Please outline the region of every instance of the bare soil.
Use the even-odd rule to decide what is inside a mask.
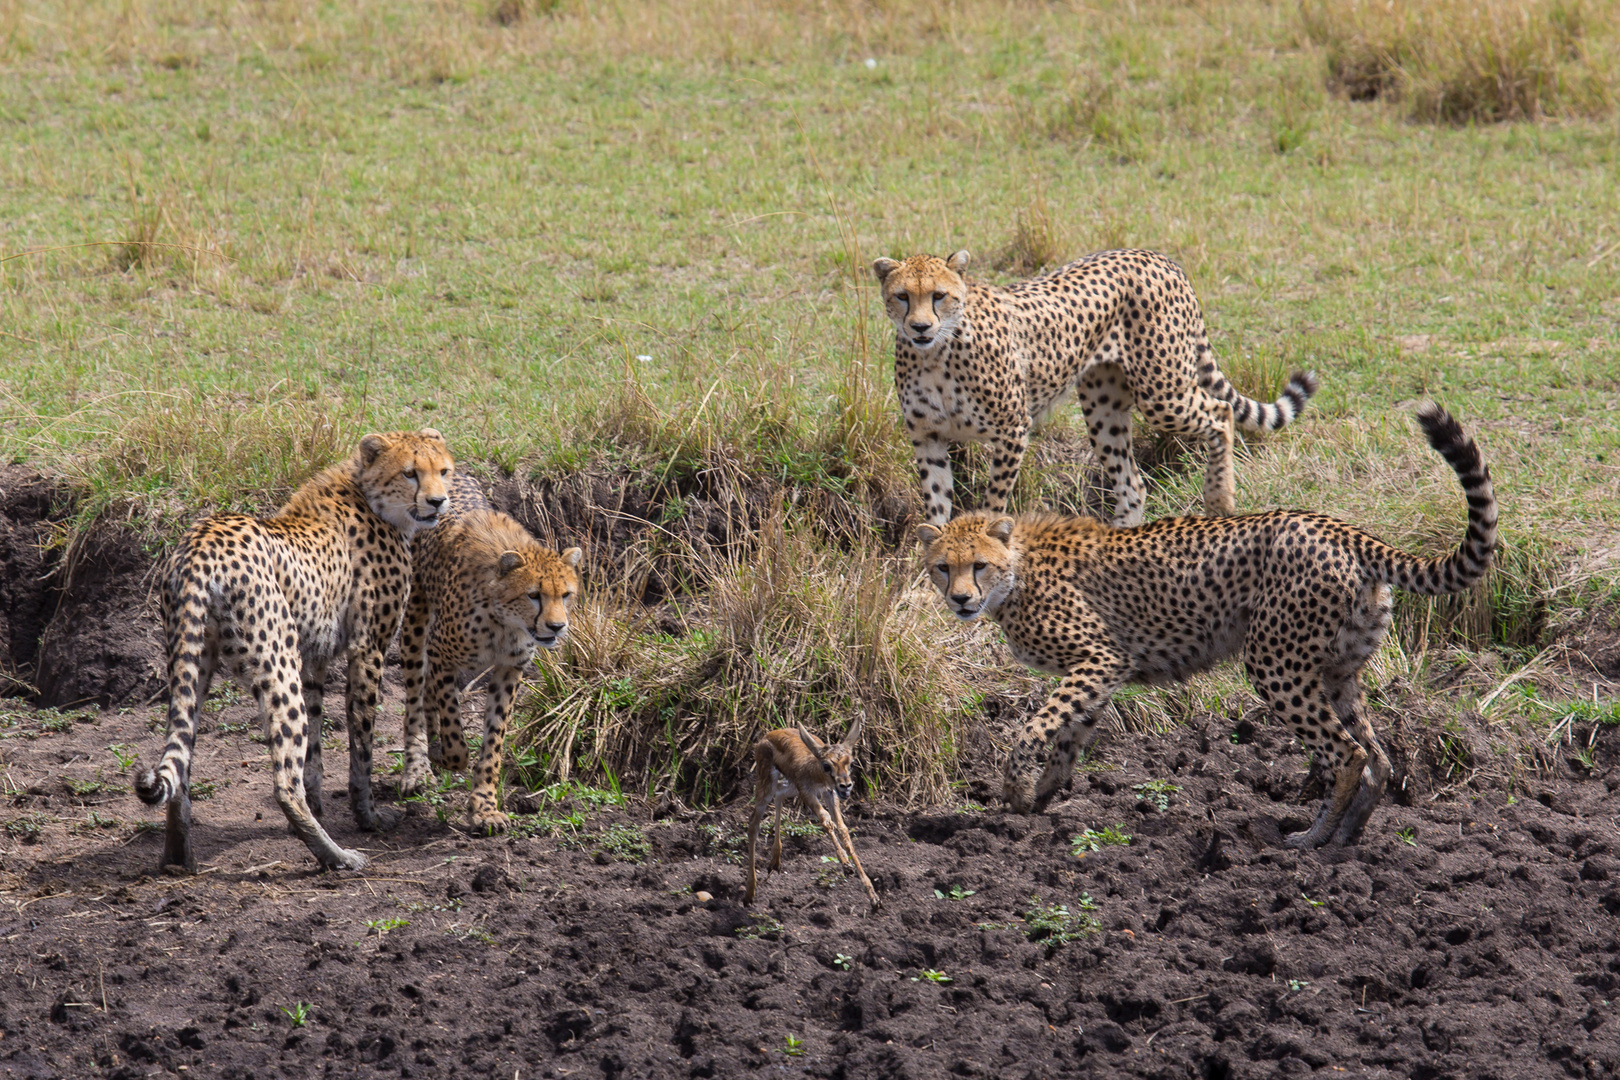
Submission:
[[[967,805],[918,814],[858,803],[850,809],[858,849],[885,905],[872,915],[858,884],[827,862],[832,845],[810,829],[787,839],[784,872],[765,879],[755,908],[741,907],[743,804],[700,814],[666,801],[606,809],[565,835],[483,838],[461,831],[464,791],[440,815],[417,803],[390,834],[357,833],[340,792],[329,785],[327,824],[338,842],[373,854],[367,873],[321,873],[276,809],[250,702],[223,693],[209,708],[195,763],[197,877],[156,873],[161,841],[117,756],[161,749],[161,710],[115,659],[151,649],[139,606],[123,628],[86,616],[72,634],[95,677],[57,670],[123,702],[70,715],[0,699],[0,1077],[288,1076],[513,1077],[1199,1077],[1599,1078],[1620,1076],[1620,738],[1599,728],[1590,767],[1562,749],[1510,789],[1483,778],[1450,787],[1420,707],[1383,725],[1400,776],[1358,848],[1296,854],[1278,841],[1308,817],[1318,788],[1282,734],[1235,716],[1159,736],[1109,735],[1101,758],[1046,815],[1018,817]],[[4,575],[10,648],[59,617],[72,589],[46,583],[43,600]],[[86,547],[76,573],[134,604],[143,593],[115,544],[109,557]],[[1112,827],[1130,841],[1077,855],[1072,837]],[[35,554],[0,520],[0,555],[11,569]],[[1063,904],[1073,938],[1061,943],[1030,919]],[[1488,734],[1464,713],[1454,734],[1484,759]],[[1156,779],[1177,785],[1162,811],[1133,787]],[[326,775],[340,780],[346,764],[340,735],[331,744]],[[48,491],[32,521],[8,525],[38,531],[53,511]],[[641,856],[620,842],[630,828],[649,843]],[[533,809],[522,792],[507,792],[508,809]],[[384,715],[401,711],[395,682]]]
[[[320,874],[271,801],[265,751],[249,739],[250,705],[220,708],[200,742],[195,776],[214,792],[195,806],[199,877],[156,875],[160,834],[132,827],[150,813],[132,797],[109,744],[157,748],[156,709],[83,713],[65,732],[58,715],[11,709],[0,748],[6,827],[0,834],[0,1077],[264,1076],[723,1077],[765,1073],[830,1077],[1271,1077],[1324,1073],[1400,1077],[1610,1077],[1620,1072],[1619,799],[1615,789],[1616,740],[1599,738],[1597,769],[1521,789],[1381,806],[1358,849],[1300,854],[1278,848],[1279,833],[1302,823],[1304,762],[1262,728],[1240,745],[1220,730],[1109,740],[1108,769],[1078,775],[1072,797],[1036,818],[973,810],[913,814],[854,806],[857,843],[885,906],[873,916],[858,886],[825,861],[832,847],[819,835],[789,837],[783,873],[768,878],[752,912],[739,905],[743,870],[734,857],[747,809],[701,814],[638,804],[593,816],[575,837],[474,838],[416,806],[395,833],[357,834],[340,798],[328,802],[333,837],[374,854],[367,874]],[[1057,946],[1026,923],[1031,909],[1056,903],[1097,927]],[[613,825],[638,827],[651,846],[643,862],[616,861],[608,842]],[[1111,826],[1132,840],[1075,857],[1071,836]],[[1178,784],[1164,813],[1131,789],[1153,778]],[[342,777],[341,748],[327,770]]]

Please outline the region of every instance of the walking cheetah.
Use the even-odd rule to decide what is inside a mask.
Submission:
[[[1125,683],[1174,682],[1242,653],[1252,686],[1306,747],[1334,770],[1335,785],[1312,826],[1287,841],[1297,847],[1352,843],[1383,793],[1391,767],[1367,719],[1358,673],[1389,629],[1392,585],[1427,596],[1461,592],[1485,575],[1496,543],[1497,504],[1478,448],[1449,414],[1430,402],[1416,413],[1430,444],[1454,468],[1468,501],[1468,531],[1453,554],[1429,560],[1407,555],[1353,526],[1319,514],[1285,510],[1228,518],[1172,518],[1119,530],[1089,519],[1037,513],[1016,518],[985,512],[962,515],[942,528],[920,526],[929,571],[952,611],[965,621],[987,614],[1000,624],[1017,659],[1038,670],[1064,676],[1045,706],[1025,725],[1006,763],[1003,794],[1016,812],[1038,811],[1069,778],[1077,755],[1096,738],[1098,720],[1111,695]]]
[[[1095,254],[1036,278],[999,288],[964,279],[970,253],[960,250],[946,259],[918,254],[900,262],[882,257],[873,264],[888,314],[896,326],[896,387],[926,501],[927,521],[941,527],[952,515],[953,482],[947,444],[978,442],[992,445],[992,473],[984,508],[1004,512],[1032,431],[1072,397],[1079,397],[1091,442],[1116,496],[1114,524],[1129,526],[1142,523],[1146,493],[1132,453],[1132,408],[1157,430],[1200,438],[1208,451],[1203,503],[1208,514],[1233,514],[1232,425],[1251,431],[1280,429],[1298,415],[1318,386],[1313,373],[1295,372],[1278,401],[1267,406],[1239,394],[1217,369],[1196,296],[1180,268],[1166,257],[1149,251],[1111,251]]]
[[[470,815],[473,826],[491,833],[504,832],[509,820],[500,807],[498,779],[506,726],[523,668],[533,659],[536,648],[555,649],[568,632],[568,610],[579,590],[580,548],[569,548],[560,555],[541,545],[515,519],[491,509],[475,481],[459,473],[452,484],[453,509],[436,529],[418,537],[413,544],[413,582],[401,644],[406,690],[406,741],[402,793],[420,791],[429,774],[429,740],[437,736],[443,765],[458,772],[467,768],[468,752],[459,717],[463,680],[490,668],[483,740],[471,792]]]
[[[276,800],[323,868],[361,869],[368,863],[363,854],[338,847],[321,826],[323,694],[328,662],[346,648],[348,658],[346,708],[350,750],[349,793],[355,821],[368,831],[386,825],[373,806],[370,781],[373,729],[385,651],[400,626],[410,567],[409,538],[436,523],[446,501],[453,460],[439,431],[429,430],[365,435],[353,457],[314,476],[271,518],[222,513],[195,525],[183,537],[166,566],[161,593],[169,669],[168,741],[159,765],[137,776],[135,792],[148,805],[168,803],[163,866],[196,867],[190,843],[189,772],[198,708],[220,666],[255,694],[271,752]]]

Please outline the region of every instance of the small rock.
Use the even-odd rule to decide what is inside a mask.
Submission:
[[[708,903],[713,899],[712,894],[706,891],[698,891],[694,894],[694,898],[700,903]]]

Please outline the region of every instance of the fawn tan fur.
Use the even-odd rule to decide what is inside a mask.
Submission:
[[[824,744],[802,727],[772,730],[755,744],[756,778],[754,805],[748,831],[747,850],[747,885],[744,902],[752,903],[757,891],[756,851],[760,824],[768,808],[775,805],[775,825],[770,870],[781,870],[782,803],[796,794],[803,804],[817,813],[822,826],[832,840],[839,860],[847,869],[853,864],[874,910],[882,907],[874,888],[861,865],[841,813],[840,800],[849,798],[853,789],[852,776],[853,752],[863,723],[859,718],[841,743]],[[831,813],[823,803],[824,797],[831,805]]]

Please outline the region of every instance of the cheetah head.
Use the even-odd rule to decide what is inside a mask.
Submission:
[[[986,613],[993,613],[1009,595],[1015,584],[1017,554],[1008,546],[1015,523],[1012,517],[1000,514],[968,513],[951,520],[942,528],[927,524],[918,527],[919,538],[924,546],[923,558],[932,579],[944,597],[950,610],[962,621],[970,621]]]
[[[567,548],[560,555],[531,540],[500,553],[496,562],[490,592],[493,602],[493,617],[511,629],[527,631],[535,646],[547,649],[557,648],[568,633],[569,609],[579,593],[578,567],[583,554],[578,547]]]
[[[359,446],[360,486],[373,512],[400,530],[407,539],[421,529],[435,525],[448,499],[448,482],[455,466],[443,436],[435,429],[424,429],[420,431],[365,435]]]
[[[962,276],[970,261],[970,253],[962,249],[945,259],[929,255],[915,255],[902,262],[887,258],[877,258],[872,267],[880,286],[887,313],[895,325],[898,339],[919,350],[928,351],[941,347],[954,338],[962,317],[968,287]]]

